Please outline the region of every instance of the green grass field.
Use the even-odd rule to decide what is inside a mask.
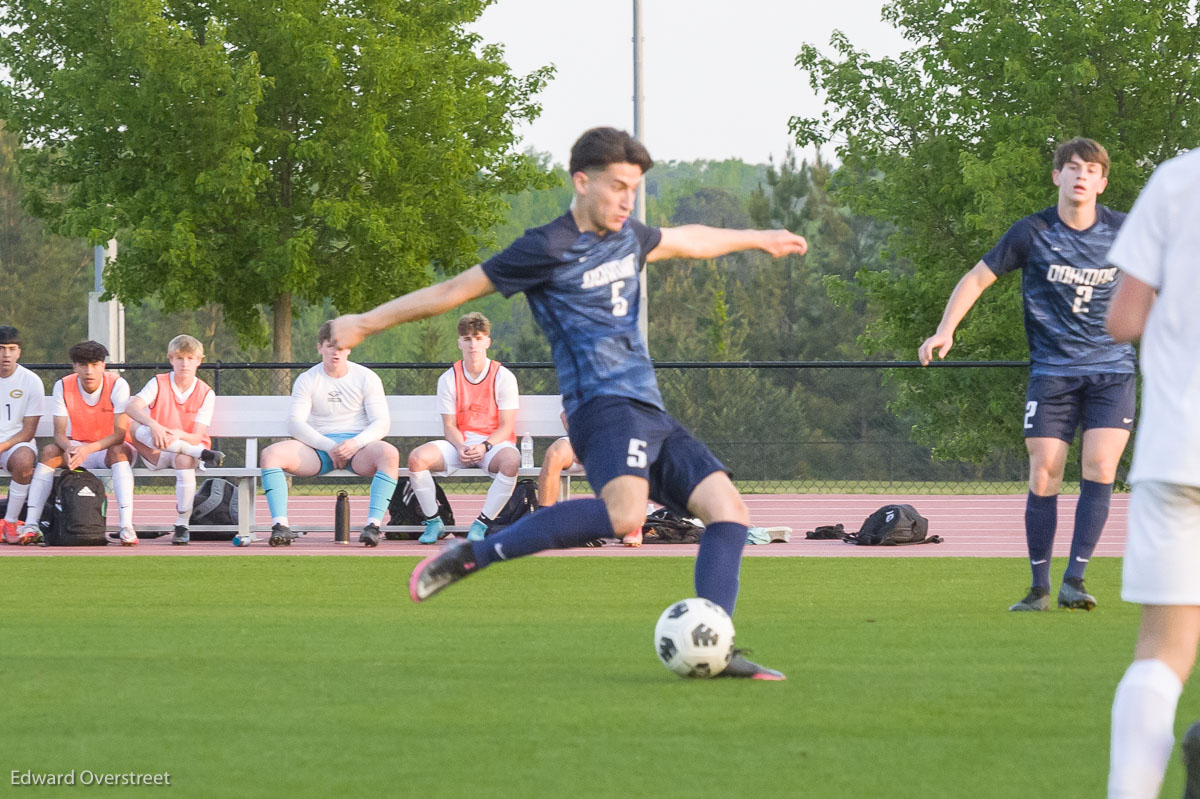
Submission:
[[[1007,614],[1026,583],[1021,560],[747,558],[738,613],[739,643],[790,676],[786,683],[680,680],[656,662],[651,642],[654,620],[667,604],[690,593],[691,558],[532,558],[491,570],[418,607],[407,599],[406,581],[413,559],[312,557],[62,558],[0,558],[0,578],[9,606],[0,623],[0,785],[19,796],[167,794],[173,797],[958,797],[1101,796],[1106,779],[1110,698],[1131,653],[1137,613],[1118,601],[1119,561],[1094,561],[1088,585],[1102,602],[1096,613]],[[171,773],[171,788],[16,788],[9,773],[70,771]],[[1181,701],[1177,735],[1200,711],[1194,692]],[[1178,796],[1183,775],[1173,761],[1164,796]]]

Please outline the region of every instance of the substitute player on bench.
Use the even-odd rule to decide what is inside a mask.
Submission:
[[[631,218],[637,189],[652,162],[644,146],[622,131],[600,127],[585,132],[572,148],[569,168],[575,199],[565,214],[546,225],[532,229],[497,256],[442,283],[399,297],[369,312],[336,319],[334,337],[340,346],[352,346],[367,335],[400,323],[435,315],[497,290],[506,296],[523,292],[538,323],[550,341],[574,447],[600,497],[566,501],[527,516],[482,542],[455,542],[417,566],[410,579],[410,596],[419,603],[458,580],[494,564],[551,548],[573,547],[642,525],[649,497],[677,512],[700,517],[706,524],[695,567],[695,592],[733,613],[738,591],[741,555],[747,536],[748,512],[723,465],[664,409],[648,350],[637,328],[640,268],[644,262],[675,258],[712,258],[740,250],[761,249],[774,256],[805,253],[806,240],[788,231],[726,230],[697,225],[658,229],[646,227]],[[782,673],[753,664],[737,651],[722,676],[783,680]]]
[[[0,468],[8,471],[11,477],[9,485],[5,515],[0,524],[0,536],[7,544],[26,544],[37,540],[37,532],[23,532],[17,518],[27,499],[37,458],[37,450],[34,438],[42,412],[44,388],[39,377],[18,363],[21,352],[19,332],[15,327],[0,325]]]
[[[937,331],[919,346],[919,360],[927,366],[934,354],[943,359],[952,347],[955,329],[983,291],[1000,276],[1014,270],[1021,270],[1025,325],[1031,360],[1023,424],[1030,469],[1025,521],[1033,584],[1025,597],[1009,608],[1013,611],[1041,611],[1049,609],[1050,563],[1057,519],[1057,499],[1069,446],[1078,427],[1082,426],[1082,478],[1069,561],[1058,596],[1058,606],[1091,610],[1097,602],[1083,584],[1085,570],[1106,522],[1116,470],[1132,428],[1135,404],[1134,352],[1128,343],[1116,343],[1103,327],[1118,270],[1107,265],[1106,255],[1126,215],[1096,203],[1106,186],[1110,159],[1104,148],[1092,139],[1075,138],[1056,148],[1051,179],[1058,188],[1058,204],[1016,222],[993,249],[959,281],[949,299]]]
[[[489,319],[475,311],[463,316],[457,325],[458,345],[464,357],[439,377],[437,391],[438,405],[443,421],[445,439],[422,444],[409,455],[410,483],[425,517],[425,530],[418,539],[421,544],[433,544],[444,535],[444,523],[438,515],[436,488],[431,472],[447,475],[464,468],[478,467],[493,475],[481,512],[469,529],[467,537],[469,541],[482,541],[493,519],[504,507],[513,491],[521,457],[515,446],[514,420],[519,406],[519,391],[516,378],[506,367],[486,356],[491,343]]]
[[[400,455],[393,445],[382,440],[390,426],[390,417],[381,380],[372,370],[349,361],[350,347],[336,347],[331,340],[330,323],[325,321],[319,328],[317,349],[322,361],[298,377],[293,386],[288,428],[294,438],[268,446],[262,453],[262,482],[273,524],[269,545],[288,546],[299,536],[289,526],[287,515],[288,487],[285,473],[300,476],[313,476],[348,467],[360,476],[372,475],[367,522],[360,535],[360,542],[369,547],[376,547],[381,539],[380,526],[397,482]]]
[[[224,456],[220,451],[209,449],[211,442],[207,432],[212,419],[216,396],[209,385],[195,375],[205,355],[202,343],[190,335],[178,335],[168,343],[168,358],[173,371],[154,376],[130,401],[127,408],[132,427],[131,441],[147,467],[154,470],[174,468],[176,472],[177,517],[174,524],[173,545],[186,545],[190,542],[189,524],[196,488],[196,466],[219,466]]]

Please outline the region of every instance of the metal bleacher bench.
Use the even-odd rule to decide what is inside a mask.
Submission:
[[[245,460],[241,466],[230,465],[228,456],[223,465],[198,472],[198,477],[223,477],[238,486],[238,533],[244,535],[250,533],[254,524],[256,484],[261,472],[258,459],[259,439],[288,439],[288,420],[291,396],[217,396],[212,423],[208,432],[213,439],[240,439],[245,441]],[[391,420],[387,438],[443,438],[444,430],[435,395],[389,395],[387,399]],[[521,395],[514,428],[519,438],[527,433],[535,438],[562,437],[565,432],[560,416],[562,405],[559,395]],[[53,423],[51,414],[44,414],[40,419],[36,434],[38,439],[47,439],[53,436]],[[155,470],[140,467],[133,469],[135,477],[160,477],[173,474],[172,470]],[[452,477],[486,477],[485,470],[474,468],[456,471]],[[330,472],[322,477],[368,479],[344,469]],[[518,477],[532,477],[538,475],[539,468],[519,468]],[[408,475],[406,452],[401,452],[400,475]],[[94,473],[101,477],[110,477],[111,469],[94,469]],[[564,487],[569,497],[569,477],[564,473]],[[46,398],[43,408],[53,408],[52,399]]]

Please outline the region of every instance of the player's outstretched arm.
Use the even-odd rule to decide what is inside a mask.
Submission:
[[[786,230],[737,230],[716,228],[695,224],[661,229],[661,241],[647,256],[647,261],[656,261],[678,258],[702,259],[715,257],[746,250],[759,249],[775,257],[793,254],[802,255],[807,251],[807,242],[803,237]]]
[[[1119,342],[1130,341],[1141,338],[1148,316],[1158,294],[1153,287],[1127,273],[1122,273],[1119,283],[1109,307],[1106,328],[1114,340]]]
[[[479,264],[449,279],[396,298],[364,313],[343,315],[334,320],[331,327],[332,342],[339,348],[353,348],[368,336],[396,325],[438,315],[471,300],[493,292],[495,288]]]
[[[996,281],[997,275],[981,260],[960,279],[947,302],[942,318],[935,333],[924,341],[919,347],[918,356],[922,365],[927,365],[931,362],[934,352],[942,360],[953,346],[953,336],[958,325],[986,288]]]

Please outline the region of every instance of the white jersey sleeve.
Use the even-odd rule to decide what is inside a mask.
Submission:
[[[147,407],[152,406],[158,396],[158,384],[157,377],[151,377],[142,389],[135,395],[145,403]]]
[[[363,408],[367,421],[367,426],[353,438],[360,447],[382,439],[387,435],[390,425],[390,415],[382,382],[378,375],[372,371],[364,367],[365,373],[362,384],[363,392]]]
[[[316,450],[331,451],[336,445],[334,441],[318,432],[309,422],[313,405],[313,395],[319,388],[311,369],[298,377],[294,384],[291,397],[291,405],[288,423],[289,435]]]
[[[519,396],[518,385],[515,375],[506,367],[500,365],[495,384],[498,410],[515,410],[519,408]]]
[[[457,412],[457,393],[453,367],[442,374],[439,378],[437,388],[437,405],[439,414],[455,416]]]
[[[64,396],[64,389],[62,379],[58,379],[53,386],[52,394],[53,416],[58,417],[68,417],[68,413]]]
[[[114,384],[110,397],[113,405],[114,414],[124,414],[131,395],[130,387],[128,383],[123,377],[119,377]]]
[[[210,390],[197,413],[195,420],[195,424],[202,424],[206,426],[211,426],[212,421],[215,409],[216,396],[215,391]]]

